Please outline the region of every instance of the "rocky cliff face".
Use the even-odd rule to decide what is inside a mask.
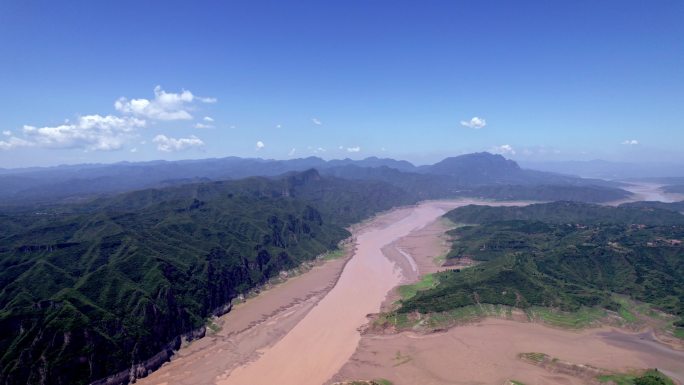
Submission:
[[[161,351],[149,358],[139,363],[134,363],[131,367],[114,374],[98,380],[91,382],[90,385],[125,385],[130,383],[134,383],[137,379],[145,377],[157,369],[170,360],[174,353],[181,347],[181,343],[185,341],[191,341],[205,336],[206,330],[205,326],[173,339],[163,347]]]

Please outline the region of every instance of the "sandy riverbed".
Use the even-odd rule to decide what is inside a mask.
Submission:
[[[639,344],[641,336],[608,329],[583,330],[579,332],[556,329],[539,324],[496,319],[489,319],[478,323],[453,328],[446,332],[426,335],[407,333],[378,336],[364,336],[352,358],[334,378],[336,380],[385,378],[397,385],[503,384],[506,380],[513,379],[529,384],[585,384],[584,380],[550,371],[519,360],[516,355],[523,352],[542,352],[562,360],[619,371],[657,367],[680,379],[684,376],[684,353],[668,349],[661,345],[652,346],[647,349]]]

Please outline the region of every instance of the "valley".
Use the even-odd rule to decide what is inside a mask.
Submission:
[[[261,321],[271,329],[269,342],[238,361],[230,361],[231,353],[206,349],[201,340],[180,351],[179,356],[140,383],[154,385],[178,383],[234,384],[249,383],[316,384],[362,379],[382,378],[397,384],[468,384],[475,377],[484,383],[501,383],[508,379],[541,384],[584,384],[584,380],[570,375],[549,372],[521,361],[518,356],[521,352],[538,351],[567,360],[618,372],[656,366],[678,381],[684,380],[684,370],[679,364],[684,354],[655,341],[646,349],[643,334],[619,330],[606,326],[575,330],[554,327],[542,322],[530,322],[522,312],[511,318],[490,318],[433,333],[407,332],[386,334],[367,329],[367,314],[392,309],[400,298],[392,288],[401,283],[416,282],[421,275],[445,270],[437,257],[448,252],[449,244],[442,235],[451,225],[438,217],[452,208],[474,204],[509,206],[526,205],[530,202],[492,202],[461,200],[427,202],[415,207],[394,210],[377,217],[354,230],[355,250],[334,288],[310,307],[303,306],[298,311],[286,307]],[[222,318],[230,319],[260,299],[261,294]],[[223,334],[221,343],[237,346],[241,336]],[[213,364],[199,371],[191,356],[202,357]],[[243,332],[253,337],[260,333],[257,326]],[[288,291],[285,284],[272,292]]]
[[[46,1],[0,0],[2,113],[0,117],[0,385],[684,385],[684,98],[683,1],[210,1]]]
[[[282,384],[323,383],[339,369],[353,352],[360,338],[357,329],[365,325],[367,313],[377,312],[388,291],[399,283],[401,276],[392,263],[384,257],[380,249],[385,245],[433,221],[447,209],[466,202],[426,202],[413,207],[397,209],[380,215],[354,229],[355,253],[346,264],[334,287],[321,299],[284,335],[273,333],[271,341],[249,362],[232,370],[228,369],[216,378],[205,378],[206,383],[229,384],[260,383],[276,382]],[[285,314],[293,318],[292,310],[285,309],[266,321],[271,331],[280,329],[280,325],[290,322],[278,318]],[[163,384],[166,367],[142,381],[146,384]],[[182,354],[167,366],[172,367],[185,359]],[[196,377],[187,383],[204,383]],[[258,297],[245,303],[245,308],[249,307],[251,301],[258,301]],[[281,290],[288,290],[286,282]],[[237,308],[235,315],[243,309]],[[200,350],[199,355],[206,354]]]
[[[42,382],[45,368],[77,382],[100,384],[135,382],[147,385],[276,383],[285,384],[318,384],[361,378],[386,378],[398,384],[421,383],[448,384],[434,378],[468,379],[481,374],[466,371],[448,375],[455,364],[432,355],[452,357],[432,342],[431,333],[465,333],[475,326],[485,334],[465,334],[485,344],[502,329],[513,328],[519,336],[556,334],[557,343],[570,348],[574,331],[553,329],[530,314],[544,314],[546,307],[596,314],[589,306],[621,308],[608,294],[590,285],[575,293],[574,284],[554,289],[559,267],[537,272],[523,267],[532,260],[506,252],[543,250],[555,241],[552,251],[581,241],[586,223],[602,233],[605,221],[616,221],[610,232],[620,234],[620,226],[656,226],[641,232],[654,239],[679,238],[676,226],[683,222],[677,203],[639,202],[644,198],[668,199],[656,184],[621,185],[554,176],[556,185],[544,185],[546,176],[526,171],[500,157],[477,154],[446,159],[429,172],[374,168],[307,170],[270,178],[254,177],[231,181],[187,183],[166,187],[99,196],[76,203],[54,202],[40,205],[42,212],[30,206],[8,206],[0,220],[13,234],[1,240],[6,286],[0,297],[8,311],[0,319],[12,331],[0,340],[11,348],[5,356],[5,374]],[[540,374],[540,368],[526,368],[513,351],[535,349],[572,361],[577,357],[551,345],[527,346],[512,338],[499,355],[481,356],[483,368],[506,361],[513,372],[505,378],[524,378],[527,372]],[[602,354],[620,356],[626,362],[638,362],[639,358],[625,355],[604,323],[600,329],[580,331],[608,346]],[[469,312],[482,301],[485,310],[466,322],[439,315],[443,311]],[[33,356],[51,352],[58,343],[64,348],[47,363],[27,362]],[[484,168],[471,175],[466,190],[452,190],[474,164]],[[675,299],[655,303],[670,313],[680,311]],[[629,369],[593,359],[585,362],[609,369]],[[487,171],[504,166],[519,179]],[[133,293],[134,303],[121,293],[114,303],[109,292]],[[40,310],[30,307],[32,300],[52,304]],[[552,234],[570,233],[568,240],[552,241]],[[494,241],[498,248],[482,248],[478,240]],[[107,349],[115,353],[105,366],[100,366]],[[561,227],[568,223],[583,224],[573,232]],[[435,369],[409,362],[435,361]],[[424,200],[456,194],[473,195],[448,199]],[[576,202],[537,203],[582,197]],[[529,277],[546,274],[543,285]],[[101,349],[89,353],[81,341]],[[136,341],[146,341],[129,352],[125,349]],[[386,357],[396,347],[393,365]],[[408,327],[415,321],[430,327]],[[496,184],[505,180],[526,185]],[[525,310],[530,306],[542,306],[541,310]],[[616,339],[631,344],[629,336]],[[678,379],[677,368],[667,368]],[[42,234],[38,245],[33,234]],[[463,353],[475,357],[484,352]],[[111,321],[120,315],[125,322]],[[50,294],[61,287],[58,297]],[[620,282],[612,290],[621,292]]]

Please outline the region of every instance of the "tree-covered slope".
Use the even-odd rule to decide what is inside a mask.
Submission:
[[[684,201],[674,202],[647,201],[640,201],[638,202],[634,202],[622,204],[621,207],[631,207],[650,208],[666,210],[684,213]]]
[[[451,233],[455,238],[448,258],[468,257],[482,263],[459,272],[440,273],[437,287],[422,292],[403,302],[400,312],[418,311],[422,312],[443,311],[477,303],[503,304],[525,308],[533,305],[554,307],[566,310],[576,310],[583,306],[599,306],[616,309],[617,305],[611,300],[613,292],[628,295],[635,299],[651,303],[670,313],[684,316],[684,216],[672,211],[626,207],[614,208],[575,203],[559,202],[522,207],[501,207],[469,206],[453,210],[445,216],[454,221],[480,224],[454,229]]]
[[[625,205],[614,207],[567,201],[562,201],[553,203],[535,204],[525,206],[497,207],[477,205],[471,205],[456,209],[446,213],[445,217],[457,223],[480,224],[511,220],[530,220],[561,224],[572,224],[576,223],[585,224],[608,223],[657,225],[678,224],[682,223],[683,216],[671,210],[649,206],[633,205]]]
[[[277,274],[336,246],[348,233],[343,227],[376,212],[414,201],[400,190],[378,182],[354,182],[322,178],[313,170],[275,180],[255,178],[240,181],[196,184],[157,190],[146,190],[98,200],[84,205],[57,206],[46,211],[20,210],[0,215],[0,260],[0,383],[83,384],[129,369],[133,377],[143,375],[148,365],[158,366],[180,342],[178,336],[201,327],[212,312],[223,310],[231,299]],[[125,371],[119,380],[126,381],[130,375]]]

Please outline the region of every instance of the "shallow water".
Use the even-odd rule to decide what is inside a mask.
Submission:
[[[650,368],[657,368],[684,385],[684,351],[674,350],[659,342],[655,338],[651,330],[637,334],[627,333],[614,330],[612,331],[597,333],[606,343],[638,352],[642,360],[647,363]]]

